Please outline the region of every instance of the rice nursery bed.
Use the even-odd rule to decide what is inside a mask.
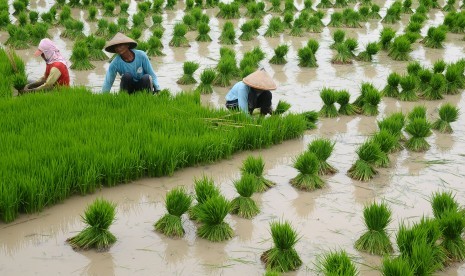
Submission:
[[[103,4],[99,1],[0,1],[0,47],[9,43],[26,63],[15,70],[1,62],[0,73],[6,77],[0,84],[0,216],[11,223],[0,222],[0,275],[65,274],[111,275],[115,274],[170,275],[260,275],[296,269],[291,275],[326,275],[336,266],[345,268],[347,275],[379,275],[402,267],[419,274],[446,266],[434,275],[465,275],[463,249],[462,213],[449,210],[439,214],[432,197],[444,191],[453,195],[461,208],[464,204],[465,101],[463,97],[464,31],[458,22],[462,21],[461,1],[432,1],[438,8],[425,7],[426,1],[335,1],[306,1],[224,2],[219,9],[217,1],[116,1]],[[119,88],[118,77],[110,94],[98,96],[111,55],[101,51],[101,38],[108,40],[118,29],[137,39],[148,53],[162,89],[168,89],[157,97],[146,95],[113,95]],[[37,79],[43,74],[44,62],[32,56],[39,38],[46,33],[56,42],[65,56],[84,59],[70,70],[71,81],[79,86],[72,91],[17,96],[12,86],[23,86],[26,79]],[[250,118],[224,110],[224,96],[235,82],[261,66],[271,74],[280,88],[272,93],[274,114],[269,118]],[[97,198],[109,201],[112,208],[101,208],[107,215],[103,233],[97,232],[90,207]],[[197,181],[211,181],[216,191],[198,208]],[[405,243],[408,234],[423,237],[419,225],[437,233],[416,243]],[[97,234],[106,241],[95,248],[106,251],[84,250],[89,237]],[[364,143],[378,143],[375,157],[357,153]],[[88,36],[89,53],[72,50],[80,36]],[[336,30],[345,32],[340,53],[332,47]],[[426,106],[425,119],[411,119],[410,112]],[[310,111],[309,118],[321,114],[316,125],[308,124],[299,114]],[[297,157],[312,150],[311,164],[300,165]],[[396,112],[402,112],[404,120],[398,129],[399,116],[394,121],[381,122]],[[257,179],[263,183],[253,191],[245,188]],[[318,138],[327,143],[326,149],[313,148]],[[430,222],[435,218],[445,233],[441,234]],[[26,26],[9,39],[15,28],[7,24]],[[324,88],[334,91],[335,96],[319,95]],[[316,186],[293,186],[300,179]],[[384,203],[388,211],[367,207]],[[388,251],[390,259],[369,253],[380,254]],[[29,22],[42,23],[33,31]],[[226,23],[234,29],[222,34]],[[433,245],[443,246],[451,252],[445,253]],[[188,61],[200,66],[185,66]]]

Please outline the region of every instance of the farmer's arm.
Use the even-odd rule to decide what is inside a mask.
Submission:
[[[141,52],[142,58],[142,63],[145,74],[146,73],[150,75],[152,79],[154,88],[157,90],[160,90],[160,88],[157,77],[154,71],[149,59],[145,52]]]
[[[240,109],[244,112],[248,114],[249,111],[248,106],[248,99],[249,89],[247,85],[243,84],[239,86],[238,85],[237,90],[238,104]]]
[[[115,61],[116,60],[113,60],[110,65],[108,70],[105,76],[105,78],[104,82],[102,86],[102,92],[105,93],[109,92],[113,84],[116,77],[117,71],[117,67]]]
[[[53,88],[56,83],[61,76],[61,73],[59,69],[55,67],[53,67],[52,69],[51,67],[50,73],[48,77],[43,84],[35,88],[30,89],[32,90],[45,90]]]
[[[30,83],[26,85],[25,89],[27,90],[31,90],[40,86],[44,84],[46,79],[45,76],[42,76],[41,78],[36,81]]]

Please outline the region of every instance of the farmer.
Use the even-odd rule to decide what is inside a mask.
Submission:
[[[62,55],[59,50],[56,46],[54,42],[47,38],[43,38],[39,43],[38,48],[34,54],[36,56],[41,56],[46,63],[46,69],[44,75],[40,79],[25,86],[25,88],[21,91],[18,92],[21,94],[41,90],[48,90],[53,88],[57,86],[69,86],[70,79],[69,78],[69,73],[66,59]]]
[[[124,91],[131,94],[137,91],[141,91],[145,90],[156,94],[160,89],[157,78],[146,53],[142,51],[133,49],[137,46],[137,42],[121,33],[117,33],[105,46],[105,51],[117,54],[110,64],[109,68],[106,74],[102,89],[104,93],[109,92],[114,82],[117,72],[121,77],[120,90]]]
[[[272,102],[272,94],[269,90],[275,90],[277,87],[275,83],[264,69],[260,69],[248,75],[241,81],[235,84],[226,96],[226,107],[231,110],[235,110],[239,108],[243,112],[252,114],[255,108],[260,108],[261,115],[271,114],[272,110],[271,106]]]

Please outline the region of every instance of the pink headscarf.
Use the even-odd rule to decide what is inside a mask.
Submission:
[[[59,50],[56,46],[54,42],[47,38],[43,38],[40,42],[37,50],[34,55],[39,56],[43,53],[47,64],[50,64],[56,62],[60,62],[64,64],[68,67],[68,62],[61,54]]]

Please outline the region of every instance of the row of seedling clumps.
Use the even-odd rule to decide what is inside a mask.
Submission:
[[[375,167],[390,167],[389,154],[401,150],[404,146],[409,150],[417,152],[422,152],[427,150],[431,147],[425,139],[432,134],[432,128],[444,133],[450,133],[453,131],[450,124],[458,119],[459,109],[446,102],[439,109],[439,117],[435,122],[431,123],[426,116],[427,110],[425,106],[416,106],[408,113],[406,121],[405,115],[401,112],[394,113],[378,122],[379,131],[362,144],[356,151],[358,158],[354,165],[349,169],[348,174],[351,178],[363,181],[367,181],[373,178],[378,172]],[[411,136],[407,139],[403,133],[403,129]],[[403,146],[401,141],[405,141]]]

